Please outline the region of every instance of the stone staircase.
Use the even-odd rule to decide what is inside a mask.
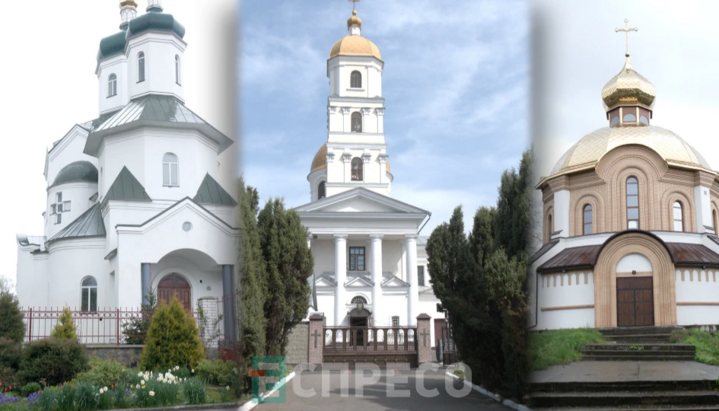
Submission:
[[[530,387],[531,407],[536,410],[560,410],[564,411],[579,410],[715,410],[719,411],[719,392],[715,380],[701,378],[677,380],[657,378],[653,375],[642,381],[627,381],[620,378],[610,378],[596,381],[532,383]],[[598,329],[604,336],[607,342],[599,344],[589,344],[584,347],[582,361],[607,361],[638,362],[636,367],[642,367],[643,361],[685,361],[689,363],[677,363],[677,369],[685,368],[689,364],[694,364],[695,347],[687,344],[672,344],[670,338],[671,332],[679,327],[639,327],[631,328]],[[616,369],[609,363],[603,363],[607,368]],[[632,363],[621,363],[631,367]]]
[[[588,344],[583,347],[583,361],[693,361],[695,356],[695,349],[694,345],[670,343],[671,332],[680,328],[679,327],[636,327],[632,328],[621,328],[599,329],[607,341],[606,343],[596,344]]]

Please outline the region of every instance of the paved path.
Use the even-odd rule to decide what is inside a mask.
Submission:
[[[719,367],[704,364],[693,361],[578,361],[567,365],[550,367],[544,370],[532,372],[530,376],[530,383],[576,382],[664,381],[715,380],[719,378]]]
[[[449,394],[445,385],[446,381],[456,390],[460,390],[464,384],[451,381],[444,375],[445,369],[436,372],[428,371],[424,373],[424,388],[428,390],[437,389],[437,396],[430,398],[421,396],[417,389],[417,380],[414,371],[390,371],[381,373],[377,382],[365,385],[361,395],[355,388],[355,380],[359,371],[335,371],[324,374],[305,372],[296,376],[287,385],[285,404],[262,404],[254,409],[259,411],[288,410],[325,409],[338,411],[369,410],[499,410],[505,411],[510,409],[472,390],[465,397],[455,398]],[[394,382],[394,391],[405,390],[408,396],[398,398],[388,396],[389,382],[399,378],[404,382]],[[297,394],[311,389],[315,389],[315,395],[305,398]],[[343,397],[341,388],[343,379],[350,382],[346,386],[346,396]],[[323,376],[329,387],[323,393]],[[365,372],[365,378],[371,378],[370,372]]]

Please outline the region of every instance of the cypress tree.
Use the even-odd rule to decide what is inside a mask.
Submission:
[[[0,291],[0,338],[5,338],[20,343],[23,341],[26,329],[23,320],[23,314],[20,310],[19,303],[16,297],[8,289]]]
[[[267,271],[268,293],[265,305],[267,355],[276,356],[285,355],[289,333],[304,317],[309,307],[310,289],[308,279],[313,269],[313,259],[307,243],[307,230],[301,223],[299,215],[293,210],[287,211],[281,199],[270,199],[258,216],[258,227],[262,252]]]
[[[246,187],[243,179],[240,177],[238,193],[240,237],[238,245],[238,277],[236,282],[240,290],[240,300],[238,306],[239,315],[238,315],[240,335],[238,351],[242,360],[241,368],[244,381],[244,388],[248,390],[251,379],[247,376],[253,356],[261,356],[265,355],[266,337],[265,329],[266,323],[264,308],[267,292],[265,267],[263,261],[256,218],[258,199],[257,190],[251,187]]]
[[[62,313],[59,318],[58,322],[51,333],[51,337],[59,338],[72,339],[77,339],[76,332],[76,328],[73,320],[71,311],[68,307],[64,307]]]

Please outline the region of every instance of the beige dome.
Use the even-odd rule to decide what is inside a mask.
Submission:
[[[315,156],[312,162],[310,172],[311,173],[318,170],[326,168],[327,163],[326,162],[327,147],[326,144],[323,144],[318,151]],[[391,169],[388,161],[386,164],[386,171],[391,174]]]
[[[651,110],[656,97],[656,91],[654,85],[633,68],[627,56],[625,64],[621,71],[608,82],[604,87],[601,94],[606,110],[608,111],[620,106],[639,106]]]
[[[664,160],[673,165],[711,170],[709,165],[702,155],[689,145],[680,137],[671,131],[655,126],[638,126],[636,127],[607,127],[599,129],[585,136],[561,157],[548,178],[577,171],[594,168],[603,156],[615,148],[625,145],[640,145],[650,148],[661,156]]]
[[[348,35],[335,43],[331,50],[329,59],[339,56],[369,56],[374,57],[380,60],[382,59],[381,54],[377,46],[371,41],[364,37],[357,35]]]

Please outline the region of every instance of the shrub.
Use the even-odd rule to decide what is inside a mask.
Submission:
[[[151,291],[146,295],[148,302],[141,305],[141,312],[137,317],[126,323],[122,323],[122,332],[125,337],[124,343],[131,345],[144,345],[153,314],[158,306],[158,300],[155,292]]]
[[[162,304],[153,316],[141,357],[141,367],[146,370],[162,370],[171,368],[177,365],[193,368],[204,358],[204,349],[194,318],[183,310],[183,305],[174,297],[169,305]]]
[[[20,379],[25,382],[40,382],[47,386],[57,385],[73,379],[79,373],[88,369],[88,357],[82,345],[76,340],[52,338],[35,341],[28,344],[23,351],[19,375]]]
[[[9,368],[13,370],[17,370],[19,366],[21,351],[21,343],[14,340],[3,337],[0,337],[0,367]]]
[[[237,368],[237,364],[232,361],[224,362],[220,360],[216,360],[212,361],[208,360],[202,360],[197,366],[195,370],[196,371],[196,375],[206,380],[209,384],[213,385],[226,386],[231,384],[233,375],[233,369]]]
[[[12,294],[6,291],[0,291],[0,338],[5,338],[22,344],[25,334],[25,325],[23,321],[23,313],[20,311],[18,299]]]
[[[54,408],[55,400],[58,394],[59,389],[54,387],[49,387],[42,391],[39,396],[36,404],[40,411],[50,411]]]
[[[42,388],[40,384],[36,382],[32,382],[27,384],[21,388],[21,394],[26,397],[27,397],[32,394],[41,391]]]
[[[185,404],[202,404],[206,402],[206,386],[204,382],[198,378],[190,378],[182,383],[182,389],[184,397]]]
[[[68,307],[64,307],[62,313],[59,318],[59,321],[54,328],[51,334],[51,337],[58,338],[73,339],[77,339],[75,326],[70,309]]]
[[[94,358],[89,362],[90,370],[82,373],[77,376],[77,382],[83,382],[90,383],[98,387],[112,387],[112,386],[130,378],[131,371],[118,362],[110,360],[102,360]]]

